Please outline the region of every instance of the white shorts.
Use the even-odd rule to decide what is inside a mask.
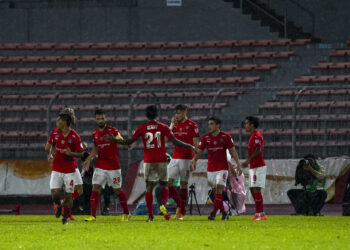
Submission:
[[[80,171],[79,172],[79,168],[76,168],[75,173],[74,185],[76,186],[77,185],[82,185],[83,183]]]
[[[222,171],[208,172],[207,173],[207,177],[208,183],[211,188],[215,188],[217,185],[221,185],[226,187],[226,183],[228,175],[228,170],[220,170]]]
[[[256,187],[265,188],[266,174],[266,166],[262,166],[264,167],[253,168],[255,169],[249,169],[249,186],[252,187]]]
[[[167,182],[168,180],[167,167],[167,163],[165,162],[163,163],[144,163],[144,177],[145,181],[148,181],[153,182],[158,181]]]
[[[172,159],[168,165],[167,167],[168,173],[168,177],[175,180],[179,178],[180,176],[180,181],[188,182],[188,181],[190,174],[190,169],[192,162],[192,160],[184,159]]]
[[[50,189],[61,189],[63,185],[66,193],[72,193],[74,192],[75,178],[75,172],[71,173],[62,173],[54,171],[52,171],[50,181]]]
[[[106,184],[107,184],[113,188],[113,189],[117,189],[121,188],[122,184],[122,180],[121,171],[120,169],[116,170],[104,170],[99,168],[95,168],[92,180],[92,184],[94,185],[95,184],[102,186],[102,188],[104,188]]]

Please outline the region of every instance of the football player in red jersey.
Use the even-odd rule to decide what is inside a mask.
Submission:
[[[53,129],[44,150],[48,153],[49,162],[52,162],[52,170],[50,182],[50,186],[53,202],[57,205],[56,214],[56,218],[60,217],[63,208],[63,213],[62,224],[68,224],[67,218],[68,219],[72,205],[72,194],[74,191],[77,164],[75,158],[83,156],[83,150],[80,136],[70,126],[73,121],[72,115],[65,113],[60,113],[56,123],[57,127]],[[60,196],[60,191],[63,185],[65,189],[65,199],[62,207]],[[54,154],[51,152],[54,148]]]
[[[196,148],[175,138],[168,126],[155,120],[158,115],[158,110],[155,105],[151,105],[146,108],[146,116],[149,121],[138,127],[133,133],[132,138],[119,140],[107,134],[104,138],[108,141],[112,141],[124,145],[130,145],[140,137],[142,138],[144,149],[144,175],[146,183],[146,191],[145,198],[149,217],[146,222],[153,221],[153,196],[152,192],[155,185],[155,182],[159,180],[161,187],[161,202],[162,204],[160,208],[166,220],[171,219],[165,207],[167,201],[169,197],[167,167],[167,159],[165,146],[165,142],[168,140],[172,142],[175,146],[190,148],[195,152]]]
[[[264,212],[263,203],[263,197],[261,191],[262,188],[265,188],[266,172],[267,168],[263,156],[263,147],[264,141],[261,132],[257,130],[259,125],[259,121],[257,117],[249,116],[245,118],[244,128],[250,135],[248,146],[248,158],[242,164],[243,169],[250,166],[249,173],[249,180],[250,190],[255,202],[255,207],[256,211],[255,215],[252,220],[257,221],[262,220],[266,220],[267,218]]]
[[[206,147],[208,152],[207,175],[208,183],[210,187],[214,189],[215,193],[213,209],[208,219],[214,221],[217,211],[220,210],[222,214],[222,220],[228,220],[228,213],[224,210],[223,201],[223,197],[222,193],[226,185],[228,175],[229,165],[227,161],[227,148],[235,161],[237,165],[237,171],[239,176],[241,173],[241,169],[238,155],[235,149],[233,140],[229,134],[220,130],[221,124],[221,120],[212,116],[208,121],[209,133],[203,135],[199,144],[198,148],[198,152],[195,156],[192,166],[192,170],[196,170],[196,164],[201,154]],[[235,170],[230,167],[230,171],[235,175]]]
[[[94,146],[90,154],[84,162],[83,165],[85,171],[88,171],[91,159],[96,156],[95,168],[92,180],[93,187],[90,200],[91,206],[91,216],[85,219],[85,221],[92,221],[96,220],[96,217],[99,200],[99,193],[102,185],[103,188],[107,184],[113,188],[114,192],[118,197],[123,210],[122,221],[127,221],[130,219],[131,215],[128,209],[127,202],[127,198],[125,192],[121,189],[122,185],[121,164],[120,166],[118,151],[118,146],[116,143],[108,141],[104,139],[104,135],[111,135],[114,139],[119,140],[123,139],[118,130],[114,127],[108,125],[104,110],[98,109],[95,112],[95,116],[97,127],[92,134]]]
[[[193,152],[187,148],[179,147],[175,146],[174,149],[172,158],[168,166],[168,173],[169,177],[168,181],[169,193],[170,198],[173,198],[177,205],[177,209],[175,219],[183,220],[185,214],[188,197],[188,181],[190,174],[193,156]],[[198,146],[199,136],[199,132],[198,125],[193,121],[187,117],[187,109],[186,105],[180,104],[175,107],[175,116],[173,117],[169,128],[170,128],[176,138],[182,141],[195,146],[196,147]],[[173,185],[174,180],[178,179],[180,176],[180,198],[177,191],[177,189]]]

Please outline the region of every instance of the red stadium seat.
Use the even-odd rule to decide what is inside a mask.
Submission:
[[[77,80],[61,80],[63,81],[56,82],[56,86],[61,87],[70,87],[74,86],[77,82]]]
[[[225,53],[221,55],[220,58],[220,59],[225,60],[232,60],[237,59],[240,54],[241,53]]]
[[[66,74],[71,72],[72,70],[72,68],[64,67],[57,67],[59,68],[54,68],[51,72],[51,74]]]
[[[23,61],[25,57],[23,56],[9,56],[11,57],[7,57],[3,59],[3,62],[10,63],[17,63]]]
[[[112,81],[112,79],[100,79],[96,81],[92,81],[92,86],[97,86],[104,87],[110,85]]]
[[[163,68],[162,71],[162,72],[167,73],[173,73],[182,71],[183,66],[167,66]]]
[[[168,42],[164,44],[164,48],[167,49],[172,49],[181,48],[183,44],[183,42]]]
[[[148,82],[148,85],[155,86],[162,85],[167,83],[166,79],[160,79],[162,78],[157,79],[159,78],[155,78],[151,80]]]
[[[279,52],[274,54],[273,57],[277,59],[282,58],[289,58],[289,57],[294,55],[294,52],[292,51],[282,51],[284,52]]]
[[[54,49],[56,44],[54,43],[38,43],[36,47],[36,49],[41,50],[49,50]]]
[[[325,69],[329,69],[332,64],[333,66],[333,63],[331,62],[320,62],[316,65],[312,66],[312,69],[321,69],[321,70]]]
[[[112,81],[110,85],[113,86],[124,86],[130,83],[132,80],[128,79],[119,79]]]
[[[243,78],[241,77],[226,77],[225,79],[221,79],[220,83],[221,82],[223,84],[235,84],[239,83],[239,81]]]
[[[185,78],[171,78],[165,83],[168,85],[182,85],[185,80]]]
[[[94,44],[95,43],[78,43],[74,45],[74,48],[80,50],[87,50],[91,49]]]
[[[230,72],[234,71],[237,67],[237,65],[222,65],[216,69],[218,70],[216,71],[223,72]]]
[[[129,67],[131,68],[126,68],[125,72],[129,74],[138,73],[144,72],[146,68],[147,67]]]
[[[259,53],[255,52],[243,52],[245,53],[238,54],[237,57],[239,59],[252,59]]]
[[[200,72],[212,72],[217,71],[219,67],[217,66],[219,65],[206,65],[201,67],[197,70]]]
[[[129,49],[141,49],[145,47],[146,43],[144,42],[129,42],[128,44],[127,42],[126,48]]]
[[[2,80],[4,81],[0,82],[0,86],[5,87],[13,87],[19,85],[20,81],[18,80]]]
[[[22,61],[25,62],[33,63],[40,62],[43,57],[41,56],[27,56],[23,58]]]
[[[196,41],[187,41],[182,44],[182,48],[195,48],[199,46],[200,42]]]
[[[0,49],[5,50],[15,50],[21,45],[18,43],[6,43],[4,44],[0,44]]]
[[[244,65],[237,66],[236,69],[238,71],[250,71],[254,70],[257,66],[256,64],[242,64]]]
[[[73,43],[59,43],[61,44],[56,44],[55,47],[56,50],[69,50],[74,48],[75,44]]]
[[[126,72],[127,68],[125,67],[112,67],[109,71],[109,73],[118,74],[123,74],[121,73]]]
[[[151,62],[159,62],[164,61],[168,58],[167,57],[166,55],[153,55],[151,56],[147,59]]]
[[[130,61],[135,62],[146,62],[149,58],[151,56],[147,55],[137,55],[130,57]]]
[[[263,59],[268,59],[274,56],[275,54],[276,56],[276,52],[259,52],[261,53],[257,53],[255,56],[256,58]]]
[[[32,72],[34,74],[48,74],[50,73],[52,69],[50,68],[34,68]]]
[[[23,80],[20,84],[21,87],[31,87],[35,86],[38,81],[36,80]]]
[[[220,59],[222,54],[220,53],[212,53],[210,54],[206,54],[202,56],[201,55],[202,60],[218,60]]]
[[[36,83],[38,84],[35,85],[42,87],[51,87],[55,85],[56,83],[56,81],[54,80],[42,80]]]
[[[204,56],[204,54],[188,54],[190,55],[185,55],[183,59],[185,61],[197,61],[202,59],[202,56]]]
[[[92,70],[92,68],[86,67],[80,67],[78,68],[72,69],[71,73],[74,74],[87,74],[91,72]]]
[[[220,83],[222,79],[218,77],[214,78],[206,78],[201,81],[201,84],[215,84]]]
[[[132,79],[134,80],[130,81],[129,85],[132,86],[143,86],[149,83],[147,82],[150,80],[146,79]]]
[[[239,40],[237,41],[236,41],[234,45],[237,47],[248,47],[253,46],[253,45],[255,42],[255,40]]]
[[[262,65],[257,65],[257,68],[256,66],[255,70],[260,71],[270,71],[272,69],[277,68],[277,64],[260,64]]]
[[[62,57],[61,57],[57,60],[60,62],[69,62],[67,63],[75,62],[79,60],[79,56],[64,56]]]
[[[126,49],[128,44],[129,43],[123,42],[116,42],[118,43],[113,43],[110,45],[110,49]]]
[[[297,46],[303,46],[311,42],[311,39],[296,39],[295,41],[291,41],[290,44],[290,45]]]
[[[219,41],[203,41],[201,42],[200,42],[199,46],[203,48],[211,48],[216,47],[217,43],[221,42]]]
[[[258,76],[253,76],[251,77],[245,77],[239,80],[239,83],[246,84],[253,84],[261,80],[262,79]]]
[[[189,73],[198,71],[200,67],[201,66],[195,65],[190,65],[183,67],[181,71],[182,72],[189,72]]]
[[[58,60],[62,57],[58,56],[45,56],[42,60],[42,62],[47,62],[54,63],[58,62]]]
[[[291,39],[278,39],[276,40],[271,40],[271,41],[270,45],[273,46],[286,46],[290,44],[291,43]]]
[[[93,80],[81,79],[80,80],[75,82],[74,84],[75,86],[79,86],[84,87],[91,86],[93,82]]]
[[[178,55],[174,54],[176,55],[170,55],[166,57],[166,60],[169,61],[180,61],[184,60],[184,55]]]
[[[152,66],[154,67],[149,67],[144,69],[144,73],[150,74],[162,72],[163,68],[164,67],[158,66]]]
[[[164,47],[166,43],[164,42],[148,42],[150,43],[146,43],[145,46],[146,49],[160,49]]]
[[[93,67],[89,73],[94,74],[101,74],[108,73],[110,71],[110,67],[95,67],[94,69]]]
[[[258,47],[265,47],[270,46],[271,42],[271,40],[258,40],[253,42],[253,46]]]
[[[92,49],[103,49],[101,50],[105,49],[109,49],[111,47],[112,43],[104,42],[106,43],[95,43],[92,45]]]
[[[15,68],[0,68],[0,75],[7,75],[12,74],[15,70]]]
[[[235,40],[222,40],[224,41],[220,41],[215,45],[218,47],[231,47],[235,46],[236,42]]]
[[[23,75],[27,74],[31,74],[33,70],[33,68],[18,68],[12,73],[17,74],[19,74]]]
[[[191,85],[195,85],[200,84],[200,82],[204,79],[202,78],[189,78],[185,79],[183,83],[186,84]]]
[[[77,61],[82,62],[92,62],[97,61],[95,60],[99,57],[96,55],[88,55],[84,56],[78,57]]]
[[[25,50],[32,50],[36,49],[36,48],[38,45],[38,43],[21,43],[23,44],[19,44],[18,49]]]

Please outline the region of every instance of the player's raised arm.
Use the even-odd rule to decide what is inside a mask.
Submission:
[[[119,139],[109,134],[110,135],[105,135],[104,138],[106,141],[112,142],[123,145],[130,145],[134,142],[137,141],[132,138]]]

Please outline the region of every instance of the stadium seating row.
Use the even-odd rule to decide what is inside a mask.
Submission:
[[[32,74],[36,75],[57,74],[106,74],[108,73],[113,74],[117,74],[128,73],[126,74],[141,73],[149,74],[158,73],[165,73],[188,72],[221,72],[242,71],[268,71],[277,67],[277,64],[246,64],[238,65],[234,64],[232,65],[226,64],[228,65],[207,65],[203,66],[199,65],[191,65],[185,66],[181,65],[175,66],[164,66],[142,67],[94,67],[96,68],[86,67],[71,68],[67,67],[47,68],[0,68],[0,75],[25,75]]]
[[[294,81],[296,84],[305,83],[333,83],[350,82],[350,75],[306,75],[295,79]]]
[[[54,43],[8,43],[0,44],[0,50],[53,50],[51,49],[60,50],[67,50],[78,49],[76,50],[107,49],[117,50],[126,49],[161,49],[192,48],[201,47],[205,48],[214,47],[246,47],[255,46],[259,47],[278,46],[303,46],[311,42],[311,39],[296,39],[294,42],[290,39],[279,39],[277,40],[240,40],[238,41],[234,40],[212,41],[198,41],[176,42],[126,42],[108,43],[110,42],[102,43],[62,43],[58,44]]]
[[[31,87],[35,86],[42,87],[66,87],[79,86],[83,87],[90,86],[106,86],[145,85],[183,85],[181,84],[190,85],[214,84],[218,83],[225,84],[253,84],[261,80],[261,77],[257,76],[251,76],[249,77],[230,77],[222,78],[218,77],[210,78],[169,78],[137,79],[119,79],[115,80],[111,79],[102,79],[96,80],[92,79],[70,80],[64,80],[60,81],[54,80],[4,80],[0,81],[0,86],[5,87],[13,87],[17,86],[22,87]]]
[[[0,56],[0,62],[5,63],[37,63],[41,62],[50,63],[57,63],[62,62],[66,63],[77,62],[137,62],[176,61],[198,61],[221,60],[246,59],[265,59],[272,58],[276,59],[283,58],[287,58],[295,54],[293,51],[289,51],[275,52],[272,51],[268,52],[251,52],[233,53],[229,53],[185,54],[163,55],[164,54],[148,55],[87,55],[77,56],[73,55],[59,56]]]

